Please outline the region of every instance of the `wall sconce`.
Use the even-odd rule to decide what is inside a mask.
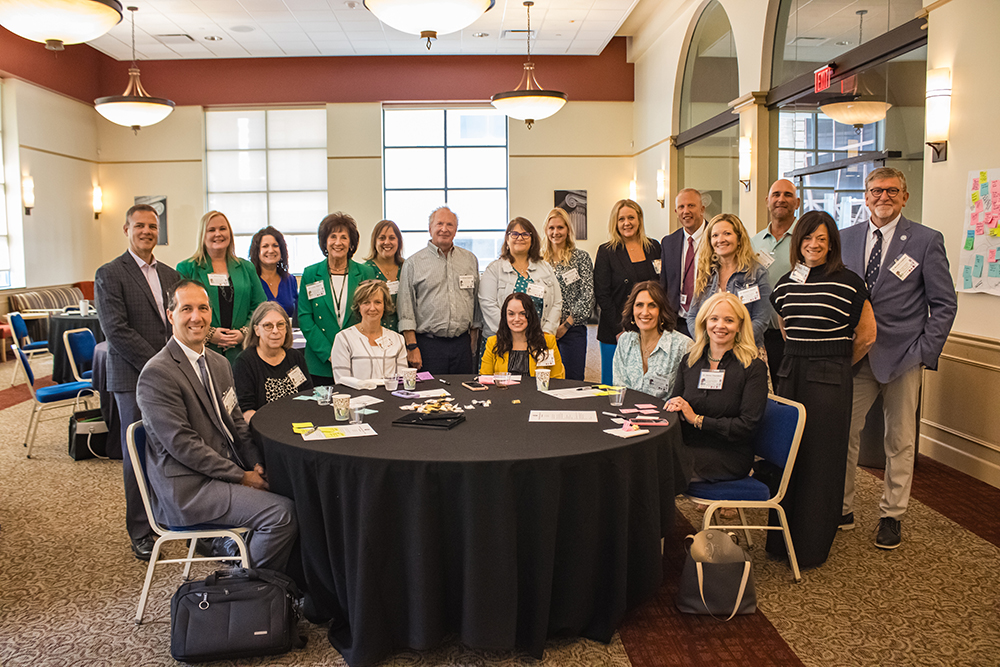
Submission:
[[[658,169],[656,179],[656,198],[662,208],[665,208],[666,186],[666,174],[664,169]]]
[[[637,184],[635,179],[631,179],[629,186],[629,199],[633,201],[637,201]]]
[[[25,176],[22,181],[22,199],[25,211],[25,215],[31,215],[31,211],[35,205],[34,187],[33,178],[29,176]]]
[[[926,142],[933,150],[932,162],[941,162],[947,160],[947,142],[949,137],[950,115],[950,106],[952,91],[950,68],[936,68],[928,71],[926,77]]]
[[[102,193],[102,189],[99,185],[95,185],[93,189],[93,197],[92,204],[93,202],[94,220],[99,219],[99,216],[103,209]]]
[[[739,177],[739,181],[745,188],[746,193],[751,191],[751,168],[752,148],[751,137],[739,137],[738,153],[739,159],[738,163]]]

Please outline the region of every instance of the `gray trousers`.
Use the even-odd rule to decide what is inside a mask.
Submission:
[[[246,527],[253,530],[248,546],[251,567],[284,571],[297,535],[297,524],[292,500],[277,494],[237,484],[233,484],[219,480],[213,480],[211,484],[223,484],[230,488],[230,510],[210,523]]]
[[[126,504],[126,526],[130,539],[135,542],[153,533],[147,518],[132,466],[131,458],[128,453],[126,446],[126,433],[130,424],[141,419],[141,415],[136,400],[136,391],[130,392],[114,392],[115,401],[119,414],[123,460],[123,476]]]

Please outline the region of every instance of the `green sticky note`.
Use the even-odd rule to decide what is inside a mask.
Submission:
[[[1000,278],[1000,262],[990,262],[988,270],[988,277],[995,278]]]
[[[965,250],[972,250],[974,245],[975,237],[975,229],[971,229],[967,231],[967,238],[964,247]]]
[[[973,271],[972,269],[973,277],[977,278],[981,278],[983,269],[984,261],[984,255],[976,255],[975,257]]]

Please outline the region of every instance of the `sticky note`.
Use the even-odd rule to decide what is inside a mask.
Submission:
[[[639,410],[634,408],[623,408],[625,409],[620,409],[620,412],[624,414],[628,414],[637,413],[640,411]]]
[[[979,191],[977,190],[972,192],[971,197],[971,201],[974,205],[975,204],[980,201],[979,200]]]
[[[991,262],[989,265],[988,276],[992,278],[1000,278],[1000,262]]]
[[[991,263],[996,261],[996,249],[995,248],[989,250],[988,257],[987,261]]]
[[[987,175],[987,171],[983,170],[980,173],[979,179],[980,183],[986,183],[988,177]]]
[[[989,188],[988,183],[984,181],[980,187],[980,199],[989,199]]]
[[[986,226],[992,228],[997,226],[999,213],[995,211],[995,212],[990,213],[985,216],[985,222]]]
[[[966,241],[964,247],[965,250],[972,250],[974,245],[975,235],[975,230],[970,228],[967,232],[967,236]]]
[[[979,191],[980,181],[978,178],[974,178],[972,182],[972,186],[971,190],[974,191]]]
[[[985,230],[984,223],[980,221],[976,225],[976,230],[975,228],[976,235],[981,235],[985,234]]]
[[[989,232],[989,236],[1000,237],[1000,226],[996,226]],[[970,249],[972,248],[967,248]]]
[[[973,228],[980,222],[980,214],[976,211],[972,211],[970,218],[970,223]]]
[[[973,269],[972,268],[973,277],[977,278],[981,278],[984,264],[984,259],[983,255],[978,255],[978,253],[975,257]]]
[[[658,414],[658,410],[654,409],[643,409],[638,412],[643,415],[656,415]]]
[[[982,213],[984,209],[983,206],[983,201],[981,198],[980,200],[976,202],[974,209],[977,212]]]

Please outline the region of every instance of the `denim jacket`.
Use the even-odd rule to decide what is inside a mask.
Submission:
[[[752,320],[755,342],[758,348],[764,346],[764,332],[774,311],[769,301],[772,290],[768,272],[761,264],[755,262],[748,270],[734,272],[726,285],[726,291],[738,296],[742,290],[756,286],[759,291],[759,298],[745,304]],[[713,270],[705,290],[696,296],[687,314],[688,329],[694,334],[697,314],[703,302],[719,290],[719,273]]]

